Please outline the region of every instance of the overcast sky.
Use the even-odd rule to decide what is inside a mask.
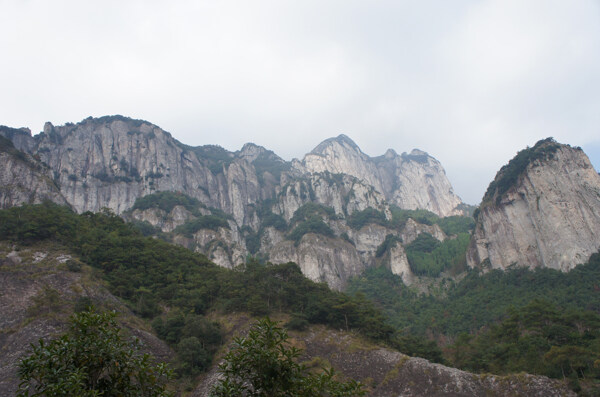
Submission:
[[[301,157],[324,139],[343,133],[351,137],[368,155],[377,156],[392,148],[399,153],[418,147],[441,161],[457,193],[468,203],[477,204],[497,170],[523,148],[551,135],[560,142],[583,147],[598,170],[600,163],[600,0],[396,1],[309,0],[293,1],[126,1],[0,0],[0,124],[16,127],[26,126],[38,134],[46,120],[58,125],[92,116],[118,114],[147,120],[172,133],[179,141],[191,145],[216,144],[235,151],[248,141],[267,147],[286,159]]]

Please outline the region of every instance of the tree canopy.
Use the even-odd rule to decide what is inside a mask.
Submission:
[[[253,324],[250,329],[247,336],[235,338],[231,349],[219,367],[223,378],[212,388],[211,397],[294,397],[298,396],[315,397],[323,396],[338,397],[349,397],[360,396],[365,394],[361,384],[353,380],[344,383],[336,380],[334,371],[331,367],[318,374],[309,372],[305,366],[296,362],[302,351],[289,344],[287,331],[268,318],[264,318]]]
[[[20,361],[19,374],[22,381],[19,386],[18,397],[35,396],[57,397],[62,396],[128,396],[159,397],[172,395],[166,389],[166,382],[170,375],[170,371],[164,363],[155,364],[153,359],[149,354],[140,352],[140,343],[136,338],[129,340],[124,338],[115,320],[115,312],[98,313],[93,308],[83,312],[72,314],[68,331],[58,338],[47,343],[40,339],[37,345],[32,345],[32,354]]]

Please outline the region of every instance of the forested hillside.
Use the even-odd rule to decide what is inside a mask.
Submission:
[[[504,277],[492,272],[484,276],[472,273],[450,289],[445,297],[421,296],[403,286],[399,279],[384,268],[373,268],[352,283],[352,295],[332,291],[324,284],[317,284],[305,278],[295,263],[272,265],[250,260],[242,267],[231,270],[213,265],[206,257],[155,238],[146,237],[135,227],[109,212],[76,214],[67,208],[48,203],[42,205],[27,205],[0,211],[0,241],[22,248],[42,243],[63,246],[76,256],[66,264],[69,271],[77,272],[84,264],[92,266],[113,294],[123,300],[132,311],[149,322],[157,335],[174,349],[178,356],[173,364],[179,379],[188,380],[211,367],[214,355],[224,342],[222,324],[214,321],[214,314],[226,315],[238,312],[259,316],[286,313],[288,328],[301,330],[312,324],[323,324],[336,329],[352,331],[380,344],[414,355],[476,371],[506,373],[521,371],[544,374],[559,378],[562,373],[576,381],[585,377],[584,390],[590,390],[590,380],[597,376],[594,361],[598,356],[597,315],[572,311],[566,317],[551,306],[540,318],[529,321],[532,308],[508,312],[509,298],[502,298],[497,277],[510,284]],[[538,280],[536,274],[506,273],[515,279],[513,289],[506,290],[528,302],[528,297],[518,292],[525,279],[533,277],[539,288],[531,294],[542,294],[550,288],[547,279],[554,280],[563,276],[572,277],[561,282],[581,288],[598,288],[591,281],[599,264],[591,263],[567,275],[541,272],[542,278]],[[510,340],[503,330],[520,323],[524,334],[541,322],[549,321],[561,328],[547,341],[547,348],[522,350],[522,345],[532,339],[520,339],[518,331]],[[504,349],[512,354],[503,360],[484,348],[489,344],[496,345],[500,334],[504,339]],[[554,301],[565,305],[568,289],[562,295],[557,293]],[[576,364],[564,359],[571,351],[578,352]],[[505,300],[496,311],[491,310],[492,300]],[[573,306],[584,298],[571,293]],[[457,335],[464,331],[476,331],[475,336]],[[598,302],[588,299],[589,308],[597,308]],[[472,323],[464,322],[466,313],[472,313]],[[482,291],[491,295],[486,306]],[[541,365],[531,365],[535,358],[543,361]],[[527,360],[518,355],[527,350]],[[492,325],[505,317],[504,322]]]
[[[574,389],[579,391],[583,380],[585,393],[597,394],[600,377],[598,365],[600,356],[600,254],[594,254],[588,263],[580,265],[568,273],[550,269],[535,269],[513,268],[505,271],[495,270],[483,274],[473,269],[459,282],[446,279],[447,288],[438,294],[424,295],[404,285],[399,277],[384,268],[369,268],[363,275],[352,280],[348,292],[367,296],[385,312],[396,329],[404,330],[406,335],[426,337],[437,343],[448,363],[459,368],[477,372],[510,373],[523,371],[558,378],[570,378]]]
[[[393,341],[394,331],[380,311],[364,298],[331,291],[326,285],[315,283],[305,278],[296,264],[264,265],[252,260],[239,269],[229,270],[216,266],[202,255],[157,239],[145,237],[132,226],[110,212],[76,214],[67,208],[48,203],[41,205],[17,207],[0,211],[0,240],[24,246],[42,241],[49,241],[68,247],[79,259],[70,263],[74,270],[81,262],[96,268],[108,284],[109,290],[127,303],[134,313],[151,321],[158,335],[180,353],[180,374],[185,375],[194,374],[210,366],[212,355],[222,342],[219,336],[219,325],[206,320],[204,315],[212,311],[227,312],[247,312],[257,317],[276,312],[289,313],[292,317],[291,327],[302,328],[309,324],[322,324],[355,331],[371,339],[386,342]],[[198,360],[189,354],[191,337],[201,342],[193,346],[204,359]]]

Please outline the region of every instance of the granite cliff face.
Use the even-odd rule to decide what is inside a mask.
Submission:
[[[467,255],[469,266],[489,265],[493,268],[506,268],[512,265],[531,267],[547,267],[564,271],[569,271],[578,264],[586,262],[600,247],[600,177],[591,164],[588,158],[581,149],[560,144],[548,139],[537,143],[534,147],[521,152],[506,166],[501,169],[490,186],[480,208],[476,226]]]
[[[158,127],[146,122],[116,117],[103,119],[88,119],[78,124],[55,127],[47,123],[42,134],[36,138],[36,151],[44,162],[54,170],[64,196],[78,212],[95,211],[107,206],[119,214],[131,207],[137,198],[159,191],[179,191],[196,198],[207,205],[219,208],[232,214],[240,226],[251,221],[246,216],[245,207],[268,195],[259,184],[253,166],[246,160],[226,153],[221,162],[207,160],[215,152],[219,155],[220,148],[203,147],[200,151],[184,146]]]
[[[43,165],[30,155],[16,149],[11,141],[0,135],[0,208],[5,208],[25,204],[38,204],[46,200],[49,200],[60,204],[67,205],[66,201],[60,192],[59,187],[55,184],[51,170]]]
[[[454,193],[439,162],[420,150],[398,156],[392,149],[376,159],[367,156],[345,135],[323,141],[301,161],[286,162],[271,151],[250,143],[237,152],[230,152],[218,146],[189,147],[177,141],[167,132],[149,122],[118,116],[107,116],[100,118],[89,118],[79,123],[56,126],[46,122],[43,132],[33,137],[28,129],[0,128],[0,135],[13,142],[13,151],[29,161],[16,163],[13,157],[2,155],[2,206],[10,206],[47,199],[70,206],[77,212],[98,211],[106,207],[129,220],[149,226],[157,233],[168,233],[174,242],[204,253],[221,266],[232,267],[243,264],[248,254],[257,255],[274,262],[296,261],[307,276],[317,281],[325,281],[334,288],[341,289],[349,278],[376,264],[375,253],[389,233],[408,243],[421,232],[433,233],[440,240],[446,238],[421,225],[410,223],[401,231],[374,225],[356,229],[347,224],[348,217],[369,209],[377,210],[387,220],[391,220],[391,205],[406,209],[425,209],[442,216],[460,213],[460,200]],[[297,222],[294,215],[308,204],[331,208],[333,212],[320,218],[332,232],[326,236],[310,229],[299,241],[291,242],[289,235],[296,227],[306,227],[307,218]],[[157,207],[133,208],[137,200],[161,192],[179,192],[197,201],[194,207],[176,206],[165,210]],[[387,266],[406,275],[406,256],[401,248],[388,258]],[[217,226],[201,227],[211,217],[223,218]]]
[[[383,156],[372,158],[363,153],[360,149],[351,139],[344,135],[340,135],[336,138],[328,139],[320,144],[300,162],[293,163],[295,167],[302,171],[315,173],[327,171],[334,174],[339,173],[347,174],[355,177],[367,184],[383,195],[389,203],[405,209],[425,209],[441,216],[457,215],[463,213],[457,208],[462,202],[454,192],[440,163],[425,152],[415,149],[409,154],[404,153],[400,155],[390,149]]]

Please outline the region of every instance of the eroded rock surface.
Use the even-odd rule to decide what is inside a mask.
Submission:
[[[472,238],[467,257],[470,267],[487,264],[493,268],[506,268],[512,265],[533,267],[546,267],[568,272],[578,264],[586,262],[600,247],[600,177],[582,150],[546,140],[538,143],[534,148],[528,149],[535,158],[527,163],[513,183],[500,194],[498,190],[489,190],[480,208],[476,229]],[[497,174],[494,184],[502,183],[503,177],[513,169],[510,163]]]
[[[340,135],[336,138],[329,139],[321,143],[296,166],[302,170],[313,173],[327,171],[334,174],[341,173],[354,176],[385,196],[389,203],[405,209],[426,209],[440,216],[447,216],[462,213],[457,207],[463,202],[454,192],[440,163],[425,152],[415,149],[409,154],[404,153],[400,155],[389,149],[383,156],[372,158],[363,153],[360,149],[351,139],[344,135]]]
[[[37,203],[47,199],[70,206],[79,213],[108,208],[128,220],[152,226],[156,232],[171,234],[172,241],[205,254],[221,266],[232,267],[242,264],[248,255],[258,254],[273,262],[295,260],[311,279],[325,281],[333,288],[342,288],[349,278],[376,264],[375,252],[388,234],[398,235],[399,230],[389,230],[373,223],[360,230],[353,230],[346,222],[349,216],[369,208],[375,209],[391,220],[391,204],[406,209],[426,209],[443,216],[459,213],[460,200],[454,193],[439,162],[425,153],[417,150],[399,155],[390,149],[383,156],[372,158],[365,154],[345,135],[323,141],[301,161],[287,162],[265,148],[249,143],[234,153],[217,146],[189,147],[177,141],[167,132],[149,122],[118,116],[106,116],[57,127],[47,122],[42,133],[32,137],[30,130],[0,127],[0,134],[14,143],[13,151],[30,162],[24,162],[2,153],[0,157],[0,206],[5,207],[27,203]],[[323,220],[333,229],[334,237],[315,236],[307,238],[315,245],[290,243],[288,235],[297,224],[290,224],[297,210],[310,202],[333,209],[335,215]],[[193,214],[188,207],[131,209],[138,198],[164,191],[184,193],[199,203]],[[177,228],[202,216],[217,214],[221,210],[227,218],[228,227],[210,228],[182,234]],[[440,240],[446,238],[438,227],[408,222],[399,239],[407,245],[421,232],[430,233]],[[405,261],[399,251],[391,257],[389,267],[406,275]],[[285,224],[272,229],[272,223],[265,223],[265,217],[279,215]],[[254,245],[249,250],[248,239],[254,239]]]
[[[545,397],[576,396],[562,382],[545,377],[525,374],[502,376],[488,375],[479,375],[433,363],[421,358],[413,358],[398,352],[372,345],[342,331],[335,331],[321,327],[311,327],[310,331],[300,334],[292,333],[294,345],[304,349],[303,360],[307,363],[326,363],[331,366],[344,377],[360,381],[366,385],[367,397],[388,397],[455,396],[474,397],[502,396]],[[211,388],[219,379],[218,369],[214,368],[202,378],[204,379],[191,395],[195,397],[208,397]]]

